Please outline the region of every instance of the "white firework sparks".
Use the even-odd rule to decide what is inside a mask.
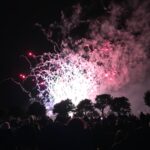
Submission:
[[[86,98],[93,100],[95,99],[96,95],[103,93],[107,93],[111,91],[116,91],[123,87],[129,83],[134,83],[143,79],[146,74],[149,67],[148,63],[148,59],[146,51],[148,48],[149,38],[144,35],[149,35],[149,26],[147,24],[147,20],[141,18],[142,25],[146,25],[148,26],[140,28],[141,35],[137,36],[133,33],[132,28],[137,24],[138,24],[134,18],[134,14],[130,18],[130,23],[128,20],[125,22],[126,26],[126,30],[117,28],[119,25],[117,18],[121,16],[121,10],[116,8],[116,5],[110,12],[110,16],[100,20],[100,18],[93,20],[88,20],[89,27],[87,33],[88,37],[74,38],[69,35],[72,30],[78,26],[81,22],[84,23],[84,22],[80,20],[81,7],[78,6],[71,18],[65,18],[64,13],[61,19],[62,19],[60,24],[51,24],[48,30],[43,29],[41,25],[35,24],[40,27],[45,35],[50,42],[56,45],[51,39],[53,35],[53,29],[59,28],[62,35],[62,38],[60,44],[60,52],[49,53],[45,53],[39,56],[36,56],[30,52],[29,56],[34,58],[37,62],[35,66],[30,65],[31,71],[27,77],[22,74],[19,76],[25,81],[30,78],[34,79],[34,83],[33,89],[37,89],[36,95],[35,93],[33,97],[40,100],[45,105],[48,110],[52,109],[54,104],[66,99],[71,99],[74,104],[76,105],[82,100]],[[148,19],[149,13],[143,12],[144,16]],[[140,14],[136,17],[139,18]],[[138,13],[139,9],[136,10]],[[32,96],[32,89],[31,94]]]

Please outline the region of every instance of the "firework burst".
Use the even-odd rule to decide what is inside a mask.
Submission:
[[[124,14],[120,6],[113,6],[111,11],[109,13],[109,17],[100,18],[93,20],[84,21],[80,18],[81,8],[78,4],[74,9],[74,14],[70,18],[66,18],[62,12],[61,23],[50,24],[47,30],[37,23],[36,26],[40,27],[42,31],[50,42],[55,45],[53,52],[49,52],[42,55],[37,56],[30,51],[27,60],[30,64],[30,72],[28,75],[20,74],[20,76],[25,82],[31,78],[34,83],[30,95],[36,88],[36,92],[33,97],[45,104],[47,109],[51,109],[55,103],[57,103],[65,99],[71,99],[74,104],[76,105],[82,100],[86,98],[93,100],[99,93],[107,93],[111,91],[116,91],[123,87],[129,83],[134,83],[143,79],[146,73],[146,71],[149,67],[145,65],[148,61],[146,46],[149,41],[142,33],[149,32],[149,27],[145,19],[141,18],[141,22],[143,23],[139,29],[141,33],[140,37],[133,33],[132,29],[136,21],[139,16],[134,17],[135,13],[140,11],[136,7],[133,8],[134,12],[130,19],[120,22],[126,26],[126,28],[119,28],[120,21],[116,20]],[[88,29],[84,37],[73,38],[70,33],[81,24],[88,24]],[[58,44],[52,40],[54,34],[53,29],[58,29],[61,35],[61,39]],[[33,59],[36,61],[36,65],[32,65],[29,59]],[[145,5],[139,9],[143,10]],[[144,16],[148,18],[148,13]],[[145,24],[145,28],[141,27]],[[146,14],[146,11],[141,13]]]

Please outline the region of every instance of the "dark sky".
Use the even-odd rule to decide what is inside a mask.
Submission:
[[[1,1],[0,16],[1,21],[0,32],[1,37],[0,44],[0,50],[1,54],[0,65],[1,70],[0,73],[0,105],[4,104],[8,106],[15,105],[20,105],[24,104],[27,98],[25,94],[21,90],[19,87],[10,81],[3,81],[10,77],[17,78],[19,73],[26,70],[27,65],[24,59],[19,56],[24,55],[28,52],[26,51],[32,50],[36,53],[41,53],[46,50],[49,51],[49,44],[44,36],[36,26],[35,28],[35,23],[38,22],[47,27],[49,23],[52,22],[58,18],[60,14],[60,10],[66,8],[74,3],[74,1],[70,2],[70,0],[60,1],[61,0],[41,1],[31,1],[9,0],[2,3]]]
[[[39,0],[41,1],[33,0],[31,1],[9,0],[0,3],[1,8],[0,9],[0,34],[1,38],[0,43],[0,50],[1,54],[0,63],[0,103],[3,102],[7,105],[8,104],[16,103],[20,102],[19,104],[24,100],[20,101],[19,99],[25,99],[27,98],[18,86],[13,83],[9,81],[4,80],[10,77],[17,78],[19,73],[27,70],[27,65],[24,59],[19,56],[24,55],[31,50],[38,54],[42,53],[45,51],[50,51],[49,44],[45,37],[40,30],[40,29],[35,26],[35,23],[39,23],[46,27],[51,23],[58,20],[60,18],[61,10],[65,11],[67,12],[71,6],[79,2],[83,6],[93,7],[97,8],[97,10],[102,9],[102,5],[101,1],[97,0],[81,0],[83,1],[75,0],[51,0],[47,1]],[[97,13],[95,8],[94,12],[91,13],[93,16]],[[90,12],[90,8],[89,11]]]
[[[50,23],[55,21],[59,19],[61,10],[65,11],[68,10],[73,5],[79,2],[84,6],[97,7],[99,10],[102,8],[101,3],[102,5],[101,0],[68,0],[64,0],[36,1],[34,0],[30,1],[8,0],[2,3],[1,4],[0,12],[1,16],[1,25],[0,29],[1,39],[0,45],[1,53],[0,65],[1,69],[0,81],[5,78],[14,75],[12,76],[16,75],[23,66],[22,67],[21,60],[19,56],[26,53],[30,49],[35,51],[38,53],[44,51],[49,50],[49,44],[45,37],[35,25],[37,22],[41,24],[45,27],[49,25]]]
[[[19,65],[18,60],[21,64],[19,55],[24,54],[28,49],[32,49],[37,51],[43,49],[43,50],[48,49],[48,43],[46,39],[35,25],[36,21],[46,26],[57,18],[59,17],[60,11],[61,9],[70,5],[71,5],[69,1],[65,0],[65,3],[61,1],[57,0],[45,1],[29,1],[31,2],[25,1],[15,1],[17,0],[12,1],[10,0],[3,3],[1,3],[1,26],[0,30],[1,36],[1,42],[0,46],[1,52],[1,57],[0,61],[1,73],[0,79],[6,78],[7,76],[11,76],[11,74],[13,74],[17,73],[18,69],[21,66],[16,66]]]

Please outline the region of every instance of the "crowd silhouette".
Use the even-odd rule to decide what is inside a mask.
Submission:
[[[93,103],[88,99],[82,100],[76,107],[72,104],[71,100],[67,99],[59,103],[54,105],[53,112],[56,116],[56,119],[46,116],[46,110],[44,106],[38,102],[35,102],[30,105],[25,113],[8,114],[4,113],[0,113],[0,149],[3,150],[58,150],[62,149],[67,150],[112,150],[143,149],[148,149],[150,146],[149,142],[150,136],[150,114],[144,114],[142,111],[138,117],[132,114],[129,101],[126,97],[120,97],[114,98],[108,94],[104,94],[96,96],[95,103]],[[146,91],[144,99],[146,105],[150,106],[150,91]]]

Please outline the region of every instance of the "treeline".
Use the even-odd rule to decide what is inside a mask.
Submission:
[[[139,117],[133,115],[131,111],[129,100],[125,97],[117,97],[113,98],[110,94],[103,94],[97,96],[93,104],[91,100],[87,99],[83,100],[75,107],[69,99],[64,100],[54,105],[52,112],[56,115],[56,119],[52,120],[50,117],[46,116],[47,111],[45,107],[38,102],[34,102],[30,105],[26,111],[21,111],[21,109],[15,108],[8,113],[1,111],[0,124],[0,149],[7,150],[47,150],[52,149],[59,150],[57,149],[74,150],[99,150],[97,149],[105,150],[109,150],[146,149],[149,147],[150,131],[150,114],[145,114],[141,113]],[[144,100],[146,105],[150,106],[150,91],[145,93]]]
[[[62,100],[62,101],[54,105],[53,110],[51,110],[51,113],[56,116],[56,119],[60,120],[64,119],[64,121],[69,119],[71,117],[76,117],[92,119],[102,118],[100,119],[106,118],[110,115],[121,116],[128,116],[132,114],[131,107],[131,105],[129,99],[125,97],[113,97],[109,94],[100,94],[102,95],[97,95],[94,102],[91,101],[93,100],[87,99],[81,100],[77,106],[76,106],[72,103],[71,99]],[[19,117],[23,116],[32,115],[39,117],[41,116],[45,116],[47,112],[45,106],[37,101],[36,101],[28,105],[27,109],[22,109],[18,107],[14,107],[8,110],[9,109],[3,109],[5,108],[0,109],[0,116],[1,118],[11,116]],[[147,91],[144,96],[143,99],[146,105],[150,107],[150,91]]]

